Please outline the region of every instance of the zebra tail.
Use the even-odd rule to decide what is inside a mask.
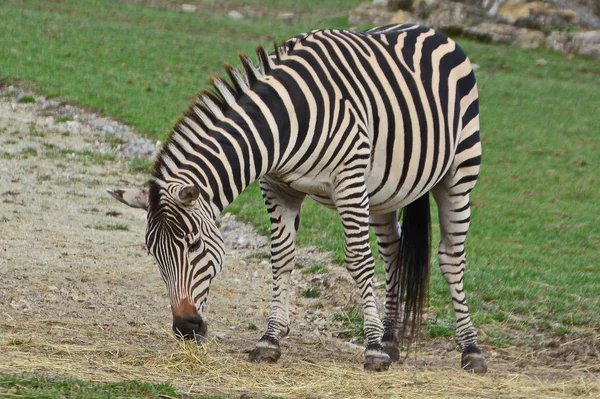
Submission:
[[[422,196],[401,210],[400,215],[402,228],[401,233],[398,276],[400,281],[399,302],[404,304],[404,309],[401,319],[401,337],[408,333],[418,342],[424,306],[428,291],[431,249],[431,220],[429,200],[429,192]]]

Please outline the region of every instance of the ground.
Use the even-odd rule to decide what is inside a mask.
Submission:
[[[557,342],[545,348],[484,348],[490,370],[486,376],[469,375],[459,369],[460,355],[451,339],[423,340],[419,351],[387,373],[369,374],[362,371],[362,347],[349,339],[336,315],[356,302],[356,289],[342,266],[333,263],[330,256],[313,248],[300,249],[291,302],[292,332],[282,343],[283,357],[277,365],[258,365],[247,362],[247,353],[264,328],[269,306],[271,284],[267,240],[231,215],[224,215],[220,221],[228,252],[222,274],[213,281],[207,312],[210,338],[204,345],[181,344],[170,333],[171,316],[166,291],[155,264],[144,248],[144,212],[126,207],[110,198],[105,189],[141,186],[148,175],[132,170],[131,156],[152,152],[153,144],[140,140],[130,128],[75,107],[37,97],[28,98],[21,90],[4,87],[0,105],[0,373],[37,373],[99,381],[130,379],[171,383],[184,393],[219,394],[248,397],[271,395],[310,397],[598,397],[600,385],[592,354],[581,364],[568,357],[582,342]],[[315,287],[321,295],[307,299],[303,292]],[[586,348],[599,346],[597,341],[584,343]]]

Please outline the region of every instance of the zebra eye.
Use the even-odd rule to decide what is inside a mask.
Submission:
[[[203,242],[201,239],[197,239],[196,241],[190,244],[189,249],[190,252],[195,252],[199,250],[202,246]]]

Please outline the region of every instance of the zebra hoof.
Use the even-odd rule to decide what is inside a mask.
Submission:
[[[364,371],[372,371],[379,372],[388,370],[392,362],[390,356],[386,353],[381,345],[377,345],[377,347],[367,346],[364,356]]]
[[[475,373],[480,374],[485,374],[487,371],[487,365],[484,357],[481,353],[480,349],[475,346],[466,347],[463,351],[461,362],[461,366],[464,370]]]
[[[400,360],[400,352],[399,345],[396,343],[389,341],[383,341],[382,344],[383,349],[385,353],[389,356],[392,362],[396,362]]]
[[[281,351],[279,345],[276,341],[272,340],[263,340],[261,339],[249,353],[249,361],[257,363],[273,363],[277,362],[281,355]]]

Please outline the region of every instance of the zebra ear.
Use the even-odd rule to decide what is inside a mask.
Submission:
[[[186,205],[190,205],[194,203],[198,199],[200,194],[200,190],[194,185],[188,185],[182,187],[177,194],[177,199],[181,204]]]
[[[112,197],[121,202],[131,207],[143,209],[147,211],[148,209],[148,190],[144,188],[145,189],[136,189],[118,190],[107,189],[107,191]]]

